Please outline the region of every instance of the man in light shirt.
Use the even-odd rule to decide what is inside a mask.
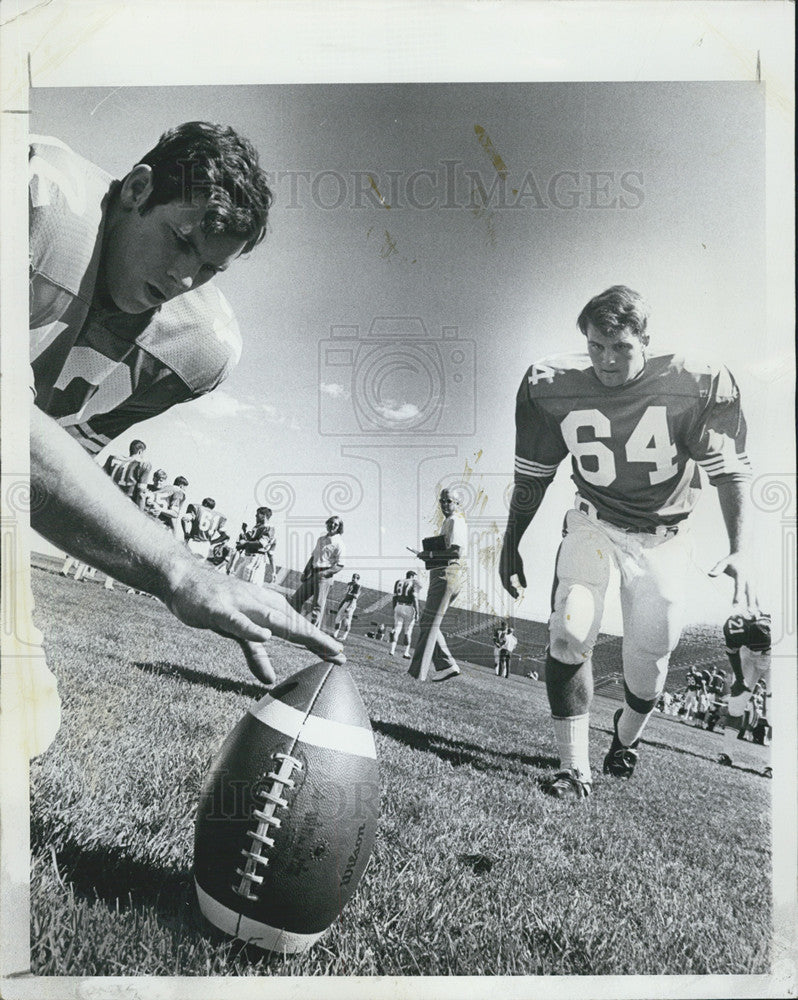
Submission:
[[[419,625],[419,635],[408,673],[419,680],[425,680],[430,672],[430,665],[435,666],[430,678],[435,681],[443,681],[460,675],[460,669],[449,650],[441,629],[443,619],[450,604],[458,596],[464,581],[467,546],[467,525],[459,500],[449,489],[442,489],[438,500],[444,517],[441,534],[423,539],[424,549],[416,554],[424,563],[430,574],[428,594]]]

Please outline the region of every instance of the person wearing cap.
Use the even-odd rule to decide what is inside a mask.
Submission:
[[[444,518],[441,534],[423,539],[423,549],[417,553],[429,572],[428,594],[419,624],[419,634],[408,673],[423,682],[429,675],[433,681],[444,681],[460,675],[460,669],[449,649],[442,631],[443,620],[451,603],[458,595],[464,584],[468,537],[466,520],[459,498],[449,489],[442,489],[439,496],[439,505]]]

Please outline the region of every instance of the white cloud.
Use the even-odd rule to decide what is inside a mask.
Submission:
[[[220,419],[229,419],[251,414],[255,408],[252,404],[244,402],[224,390],[217,389],[196,399],[189,404],[191,413],[198,415],[207,420]]]
[[[350,399],[350,392],[342,385],[335,383],[321,383],[320,388],[322,393],[336,399]]]
[[[295,418],[281,411],[273,405],[264,403],[258,409],[258,419],[262,419],[269,423],[285,427],[294,431],[300,431],[301,427]]]
[[[386,400],[385,405],[374,408],[387,420],[398,423],[404,422],[414,418],[419,415],[419,410],[417,406],[409,402],[401,403],[391,400]]]

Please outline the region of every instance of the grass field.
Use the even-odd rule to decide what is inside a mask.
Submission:
[[[185,628],[156,601],[34,570],[35,615],[63,699],[63,723],[55,744],[33,763],[31,776],[32,968],[37,975],[495,975],[746,974],[770,971],[770,787],[762,773],[769,749],[739,742],[733,769],[716,764],[723,738],[656,715],[647,730],[635,779],[624,783],[596,774],[592,799],[567,805],[544,797],[539,784],[556,768],[544,686],[519,677],[500,682],[484,667],[465,665],[463,678],[442,685],[418,684],[405,674],[405,661],[387,656],[387,645],[353,637],[347,644],[348,664],[372,719],[381,769],[381,818],[373,858],[358,891],[338,922],[307,955],[271,956],[224,938],[202,919],[195,900],[191,873],[194,811],[202,779],[224,737],[263,689],[251,679],[237,647],[219,637]],[[597,773],[610,740],[613,702],[597,697],[591,719],[591,753]],[[274,639],[272,657],[281,679],[313,661],[312,655]]]

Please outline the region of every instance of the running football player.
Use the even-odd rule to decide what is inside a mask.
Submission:
[[[334,621],[335,627],[333,637],[343,642],[347,637],[350,631],[359,596],[361,590],[360,575],[355,572],[348,586],[346,593],[339,606]]]
[[[211,279],[263,240],[272,196],[254,148],[230,127],[191,121],[169,131],[118,181],[55,139],[34,138],[29,155],[30,343],[35,396],[31,419],[31,487],[47,501],[31,510],[32,527],[56,546],[134,588],[155,594],[184,622],[258,645],[273,633],[302,644],[325,658],[341,660],[341,645],[300,619],[281,595],[217,573],[195,560],[179,540],[165,543],[163,531],[125,499],[90,458],[135,423],[214,389],[228,374],[240,356],[240,334],[231,310]],[[244,646],[250,661],[266,651]]]
[[[500,563],[501,583],[514,598],[527,583],[518,546],[562,460],[570,453],[577,492],[574,507],[565,514],[564,537],[557,555],[545,679],[561,767],[546,789],[552,796],[583,798],[593,790],[587,740],[593,688],[591,656],[600,625],[611,560],[619,567],[624,634],[622,652],[625,704],[615,712],[613,741],[603,763],[605,774],[630,779],[637,764],[641,734],[665,683],[670,655],[678,641],[682,625],[683,580],[691,563],[686,521],[700,493],[699,465],[717,489],[729,541],[729,553],[710,570],[711,577],[726,573],[734,579],[734,603],[754,609],[758,606],[746,549],[750,524],[750,466],[745,450],[746,427],[737,386],[729,370],[674,355],[654,355],[649,351],[648,310],[639,293],[619,284],[592,298],[576,321],[587,342],[587,355],[553,357],[531,365],[517,395],[515,482]]]
[[[397,580],[394,585],[393,598],[394,625],[391,636],[390,655],[394,655],[400,636],[404,633],[404,649],[403,658],[411,659],[410,647],[412,631],[415,623],[420,617],[417,576],[416,571],[408,570],[403,580]]]

